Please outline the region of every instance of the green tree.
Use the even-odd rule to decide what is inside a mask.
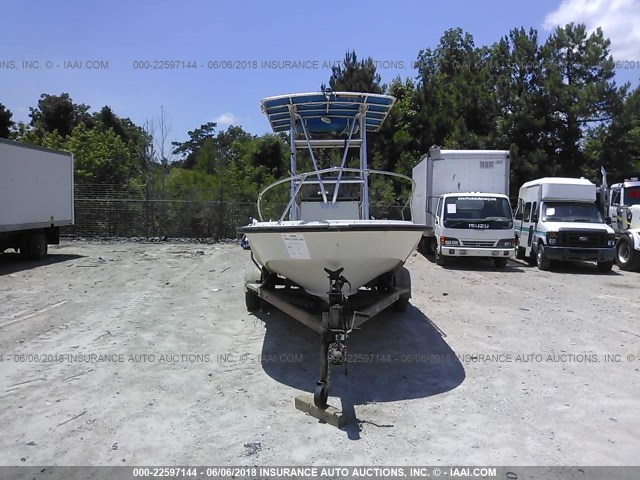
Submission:
[[[62,148],[73,153],[75,160],[75,181],[83,183],[93,183],[122,184],[126,183],[134,176],[135,170],[132,164],[129,149],[125,142],[112,130],[104,132],[95,129],[90,130],[81,122],[67,138]]]
[[[385,88],[381,83],[381,76],[377,73],[374,60],[370,57],[364,60],[358,61],[355,50],[351,50],[346,52],[342,65],[337,65],[332,67],[332,74],[329,80],[329,85],[333,91],[343,91],[358,92],[375,93],[379,94],[384,92]]]
[[[214,131],[217,125],[215,122],[207,122],[196,129],[188,132],[189,139],[183,142],[171,142],[174,147],[173,154],[178,155],[182,157],[182,166],[185,168],[193,168],[196,164],[196,156],[198,151],[202,146],[206,139],[214,137]]]
[[[87,111],[91,108],[84,104],[75,104],[67,92],[60,95],[56,95],[42,94],[38,103],[37,108],[30,107],[31,126],[34,127],[39,135],[45,132],[51,132],[56,131],[64,138],[70,135],[74,128],[82,122],[90,122],[91,118]]]
[[[628,85],[618,89],[615,84],[612,58],[609,53],[609,40],[605,39],[600,28],[588,36],[584,25],[571,23],[563,27],[558,27],[541,48],[541,56],[544,99],[548,112],[547,125],[550,135],[545,149],[551,165],[555,165],[554,174],[570,176],[580,175],[585,159],[582,149],[584,132],[591,126],[599,123],[612,121],[615,111],[619,111]]]
[[[493,144],[500,148],[509,149],[511,153],[511,195],[515,196],[520,185],[526,181],[541,176],[552,175],[546,154],[545,143],[548,136],[548,104],[542,81],[542,62],[537,30],[531,29],[527,32],[522,28],[512,30],[491,47],[488,59],[491,69],[491,82],[495,87],[496,108],[497,112]]]
[[[609,125],[600,125],[588,132],[584,147],[584,152],[587,160],[582,172],[593,179],[598,179],[600,174],[600,166],[604,166],[608,172],[610,182],[621,181],[624,177],[636,176],[640,167],[640,87],[638,87],[625,99],[623,107]]]
[[[3,104],[0,103],[0,138],[9,138],[11,131],[12,127],[14,126],[14,122],[12,120],[12,112],[6,108]]]
[[[425,49],[419,53],[416,65],[418,69],[419,113],[416,119],[419,126],[419,143],[424,153],[434,144],[452,148],[483,148],[491,146],[492,133],[495,129],[496,115],[494,92],[490,77],[489,48],[476,48],[472,35],[457,28],[446,30],[435,50]]]

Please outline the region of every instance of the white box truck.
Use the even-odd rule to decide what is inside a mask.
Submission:
[[[523,184],[519,191],[519,196],[514,219],[516,234],[517,258],[526,259],[532,265],[536,264],[540,270],[549,270],[554,260],[572,260],[595,261],[599,271],[610,272],[614,259],[615,232],[607,225],[596,205],[596,186],[587,179],[563,178],[540,178]]]
[[[40,259],[46,256],[48,244],[59,244],[59,226],[74,225],[73,173],[74,169],[72,154],[8,140],[0,138],[0,253],[10,248],[20,252],[23,257],[29,259]]]
[[[449,257],[487,257],[493,259],[497,268],[506,266],[508,259],[514,256],[513,244],[514,236],[512,212],[508,198],[510,165],[509,151],[503,150],[442,150],[438,147],[432,147],[429,152],[413,169],[412,176],[416,184],[411,207],[413,222],[427,225],[418,249],[423,253],[434,253],[437,265],[444,265]]]

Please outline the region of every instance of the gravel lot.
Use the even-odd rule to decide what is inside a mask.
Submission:
[[[415,253],[407,264],[413,279],[413,302],[405,314],[386,312],[368,322],[349,339],[349,376],[334,368],[330,403],[350,415],[349,425],[341,431],[294,409],[294,396],[312,391],[318,371],[319,341],[314,332],[272,308],[250,315],[244,307],[243,270],[250,254],[231,244],[204,245],[175,243],[71,242],[52,248],[46,262],[20,262],[15,254],[0,255],[0,433],[0,465],[141,465],[145,464],[294,465],[446,464],[481,465],[636,465],[640,448],[640,343],[638,274],[615,270],[605,275],[595,273],[595,265],[583,263],[546,273],[514,261],[502,272],[479,260],[441,268]]]

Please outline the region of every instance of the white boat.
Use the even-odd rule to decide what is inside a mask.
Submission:
[[[263,222],[245,229],[256,261],[268,270],[289,279],[308,293],[329,302],[329,284],[325,268],[333,271],[343,268],[342,274],[348,281],[341,292],[347,297],[357,293],[359,289],[371,281],[400,267],[419,242],[422,230],[410,222],[389,220],[323,220],[311,221]]]
[[[369,169],[367,159],[367,133],[378,131],[395,101],[394,97],[385,95],[327,91],[270,97],[262,100],[262,108],[275,132],[289,131],[292,175],[267,187],[258,198],[259,220],[241,229],[249,240],[253,264],[247,269],[245,288],[248,310],[257,310],[262,301],[267,301],[320,333],[322,338],[321,375],[314,398],[317,407],[325,407],[328,394],[328,364],[341,365],[346,355],[345,340],[352,329],[391,304],[399,310],[406,309],[410,296],[410,275],[403,265],[420,240],[425,227],[406,220],[371,219],[369,208],[369,177],[378,174],[401,178],[415,186],[412,179],[400,174]],[[277,220],[264,221],[261,207],[267,193],[278,186],[289,187],[289,202]],[[328,148],[343,149],[341,165],[321,169],[316,151]],[[313,170],[297,174],[299,150],[306,150]],[[349,153],[358,150],[358,168],[348,167]],[[300,298],[306,301],[301,308]]]

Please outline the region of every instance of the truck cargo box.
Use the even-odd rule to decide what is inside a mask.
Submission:
[[[433,229],[433,216],[439,197],[445,193],[466,192],[478,192],[504,194],[509,195],[509,177],[510,167],[509,152],[505,150],[442,150],[437,147],[432,147],[427,155],[413,168],[412,177],[416,183],[416,187],[412,201],[411,210],[414,223],[425,224],[428,228]]]
[[[7,232],[70,225],[74,222],[73,167],[73,157],[71,153],[56,151],[23,143],[0,139],[0,213],[0,232]]]

